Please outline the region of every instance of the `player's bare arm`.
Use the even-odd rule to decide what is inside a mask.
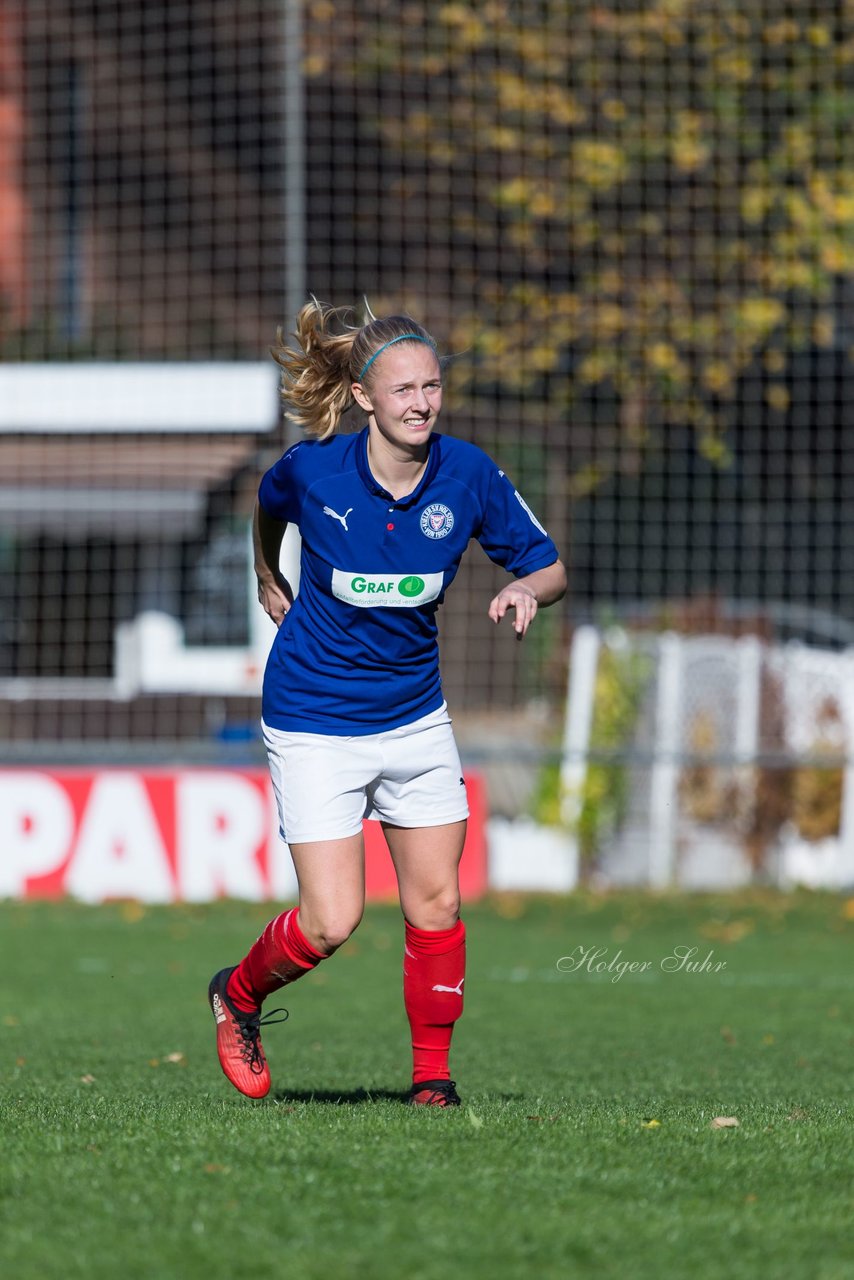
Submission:
[[[515,610],[514,630],[519,639],[523,638],[534,619],[538,609],[555,603],[564,596],[567,588],[567,575],[563,564],[559,559],[551,565],[520,578],[504,587],[491,601],[488,611],[489,617],[498,624],[510,608]]]
[[[293,593],[289,584],[282,575],[279,568],[279,558],[282,541],[287,525],[267,514],[260,503],[256,502],[253,515],[253,538],[255,571],[258,582],[258,598],[268,616],[279,626],[293,601]]]

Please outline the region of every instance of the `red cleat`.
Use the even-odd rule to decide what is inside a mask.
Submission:
[[[410,1105],[448,1107],[461,1106],[461,1100],[456,1091],[455,1082],[450,1080],[421,1081],[412,1085],[408,1101]]]
[[[236,1089],[250,1098],[262,1098],[268,1093],[271,1085],[271,1078],[260,1040],[261,1025],[285,1021],[288,1015],[286,1010],[272,1010],[271,1014],[282,1013],[285,1017],[277,1018],[268,1015],[262,1020],[260,1009],[250,1013],[237,1009],[227,995],[227,982],[235,967],[220,970],[210,982],[208,996],[216,1024],[218,1056],[223,1072]]]

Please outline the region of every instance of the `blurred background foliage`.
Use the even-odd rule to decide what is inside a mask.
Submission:
[[[322,0],[308,6],[306,74],[316,83],[345,85],[370,105],[371,125],[381,145],[398,153],[404,176],[389,194],[406,235],[407,215],[420,225],[450,213],[461,290],[468,300],[450,322],[451,346],[467,352],[467,391],[497,390],[535,402],[551,420],[566,419],[586,393],[612,395],[621,432],[643,446],[651,425],[691,424],[702,454],[712,463],[726,463],[725,414],[744,372],[761,357],[770,409],[786,409],[785,369],[793,351],[837,344],[836,290],[854,274],[854,42],[851,0],[818,13],[811,0],[742,0],[702,6],[683,0],[648,3],[548,0],[543,4],[374,2],[344,9]],[[597,466],[588,464],[571,478],[577,497],[599,484]]]
[[[577,838],[579,853],[584,864],[589,866],[625,819],[631,799],[632,773],[626,757],[630,753],[639,716],[652,674],[652,665],[644,653],[622,649],[617,645],[602,647],[596,673],[588,761],[580,794],[571,798],[569,807],[561,779],[561,763],[556,754],[540,766],[529,802],[529,814],[542,824],[555,827],[568,827]],[[567,808],[575,811],[575,818],[567,819]]]

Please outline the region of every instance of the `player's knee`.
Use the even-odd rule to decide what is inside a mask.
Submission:
[[[458,922],[460,914],[460,904],[459,895],[452,899],[448,899],[442,906],[441,913],[442,924],[437,923],[436,927],[444,929],[453,927]]]
[[[359,924],[361,915],[355,917],[347,915],[336,916],[332,915],[321,919],[314,923],[310,940],[317,950],[321,951],[325,955],[330,955],[348,940]]]
[[[460,897],[458,892],[454,890],[443,890],[420,904],[418,911],[419,918],[422,922],[418,927],[430,930],[439,930],[451,928],[455,925],[459,917],[460,909]]]

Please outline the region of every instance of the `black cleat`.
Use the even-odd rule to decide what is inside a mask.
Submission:
[[[434,1080],[418,1082],[412,1085],[408,1100],[409,1105],[448,1107],[461,1105],[461,1100],[456,1091],[455,1082],[451,1080]]]

